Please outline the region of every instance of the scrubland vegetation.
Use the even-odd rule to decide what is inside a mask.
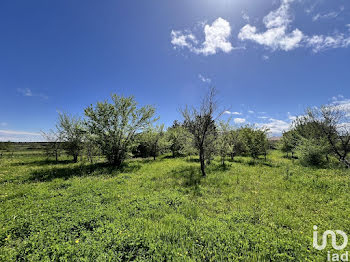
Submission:
[[[296,119],[291,130],[283,134],[281,141],[273,143],[267,139],[268,130],[252,126],[232,127],[229,121],[220,120],[221,113],[215,99],[215,89],[210,91],[198,107],[187,107],[181,110],[183,119],[177,120],[168,129],[161,124],[152,106],[138,107],[133,97],[112,96],[112,102],[103,102],[85,108],[85,118],[74,117],[64,113],[59,115],[56,129],[43,134],[47,142],[22,149],[27,144],[0,143],[0,261],[324,261],[331,246],[320,252],[312,247],[313,225],[318,225],[319,230],[340,229],[350,233],[349,210],[350,188],[348,155],[350,137],[344,115],[335,107],[308,110],[305,115]]]

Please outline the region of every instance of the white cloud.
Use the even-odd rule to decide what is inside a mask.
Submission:
[[[256,113],[254,111],[250,110],[248,110],[248,113],[252,114]]]
[[[250,18],[243,10],[242,12],[242,16],[243,20],[245,20],[247,22],[251,21],[250,20]]]
[[[16,90],[24,96],[28,96],[29,97],[33,96],[32,92],[29,88],[21,89],[23,88],[19,88]]]
[[[246,122],[246,119],[242,118],[234,118],[234,123],[238,124],[242,124]]]
[[[344,12],[344,6],[341,6],[339,10],[340,11],[334,11],[323,14],[319,13],[313,16],[312,20],[315,21],[322,19],[330,19],[338,17],[343,10]]]
[[[0,130],[0,134],[11,135],[26,135],[37,136],[41,136],[41,134],[40,133],[30,132],[22,131],[6,130]]]
[[[291,125],[290,121],[289,123],[285,121],[276,119],[270,118],[268,123],[257,124],[259,125],[257,126],[261,128],[265,128],[269,129],[269,133],[270,133],[273,135],[280,135],[285,131],[289,130],[291,126]]]
[[[206,24],[204,27],[205,40],[202,44],[198,46],[198,42],[196,37],[188,31],[172,31],[171,36],[172,40],[171,41],[175,48],[179,47],[182,48],[188,48],[192,52],[198,54],[202,54],[206,56],[215,54],[219,51],[223,51],[225,53],[230,53],[233,49],[232,45],[229,40],[231,33],[231,27],[228,21],[220,17],[210,25]]]
[[[296,120],[297,117],[290,114],[290,112],[286,113],[288,114],[288,119],[292,121]]]
[[[317,53],[318,52],[329,49],[340,48],[345,48],[349,46],[350,46],[350,36],[347,37],[342,34],[339,33],[333,36],[315,35],[311,37],[307,37],[306,40],[306,46],[312,48],[313,52]]]
[[[266,61],[269,60],[270,57],[266,55],[264,55],[263,54],[262,59]]]
[[[4,141],[21,142],[43,141],[43,138],[42,138],[40,133],[23,131],[7,130],[0,130],[0,141]]]
[[[198,76],[201,81],[205,83],[211,83],[211,79],[203,76],[204,75],[200,74]]]
[[[224,114],[238,115],[241,115],[243,113],[237,112],[235,112],[225,111]]]
[[[257,118],[261,119],[268,119],[268,117],[266,116],[261,116]]]
[[[290,3],[295,0],[283,0],[280,7],[276,10],[272,11],[266,16],[263,18],[263,22],[267,30],[259,34],[256,27],[249,24],[245,25],[239,32],[238,37],[241,40],[250,40],[265,46],[274,50],[282,50],[287,51],[292,50],[300,46],[304,36],[302,32],[298,29],[295,29],[292,31],[289,30],[289,26],[292,21],[292,18],[289,11],[290,7]]]
[[[171,42],[174,46],[175,48],[177,47],[181,47],[181,48],[185,47],[192,48],[192,43],[197,43],[197,41],[194,35],[190,33],[187,34],[180,31],[172,31],[171,34],[171,38],[172,38]]]
[[[239,32],[238,37],[241,41],[249,40],[269,48],[274,51],[278,50],[289,51],[301,47],[307,47],[312,49],[315,53],[329,49],[336,48],[345,48],[350,46],[350,36],[347,36],[341,33],[337,33],[333,35],[311,35],[313,36],[306,35],[300,30],[296,28],[291,30],[291,24],[293,21],[293,17],[290,10],[290,4],[296,0],[282,0],[279,8],[271,12],[262,19],[267,31],[259,33],[256,27],[249,24],[245,25]],[[338,16],[344,9],[342,6],[339,12],[331,12],[323,15],[319,14],[313,17],[314,21],[324,18],[329,18]]]
[[[335,107],[344,112],[345,112],[347,117],[350,117],[350,99],[346,99],[342,96],[332,97],[333,100],[332,105],[337,106]]]
[[[48,96],[47,96],[43,94],[35,94],[30,90],[32,89],[26,88],[18,88],[17,91],[24,96],[29,97],[39,97],[44,99],[48,99]]]

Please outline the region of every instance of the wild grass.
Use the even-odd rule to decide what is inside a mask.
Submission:
[[[75,164],[66,159],[57,163],[39,155],[6,157],[0,160],[0,261],[286,261],[325,261],[330,245],[323,252],[312,248],[313,225],[318,225],[320,232],[329,229],[339,229],[350,233],[350,188],[349,171],[341,169],[313,169],[300,166],[296,160],[285,159],[279,151],[273,151],[266,162],[262,160],[252,162],[250,158],[238,157],[232,162],[226,160],[226,167],[221,166],[218,159],[209,166],[207,178],[200,178],[199,163],[193,158],[171,158],[165,155],[154,161],[149,159],[129,160],[123,167],[116,169],[103,163],[91,164],[84,162]]]

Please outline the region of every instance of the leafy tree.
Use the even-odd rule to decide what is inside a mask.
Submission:
[[[325,162],[325,153],[327,150],[327,145],[321,141],[315,138],[310,138],[308,139],[301,137],[297,146],[296,149],[298,153],[299,159],[302,165],[307,166],[322,166]]]
[[[289,130],[291,131],[283,132],[282,138],[280,142],[280,147],[281,151],[286,153],[288,158],[288,154],[291,153],[293,158],[297,145],[298,147],[298,142],[299,140],[295,130]]]
[[[85,114],[87,118],[86,124],[90,133],[96,137],[96,142],[99,146],[103,155],[105,155],[109,163],[118,167],[125,160],[137,133],[146,128],[157,119],[154,119],[155,109],[149,105],[138,108],[133,96],[127,97],[119,96],[115,94],[112,97],[112,104],[106,101],[97,103],[95,107],[92,105],[85,109]]]
[[[328,142],[328,147],[338,159],[338,160],[348,168],[350,168],[350,161],[348,157],[350,150],[350,118],[349,113],[345,111],[342,107],[335,105],[329,105],[327,106],[323,106],[319,108],[308,109],[305,117],[304,115],[304,122],[310,123],[308,124],[313,127],[316,139],[319,133],[323,140]],[[325,151],[328,153],[328,150]]]
[[[221,162],[224,167],[225,163],[225,157],[229,154],[230,150],[230,128],[229,119],[227,122],[223,121],[219,121],[218,128],[218,137],[216,142],[217,146],[217,150],[221,158]]]
[[[165,146],[165,141],[164,137],[165,135],[164,130],[164,126],[162,123],[162,125],[154,127],[150,126],[138,136],[138,150],[139,154],[143,157],[154,157],[154,161],[158,155],[164,150]]]
[[[47,143],[44,148],[44,150],[48,158],[49,157],[54,156],[57,163],[59,158],[62,147],[62,140],[60,135],[61,134],[52,130],[51,130],[48,132],[41,132],[43,136]]]
[[[94,157],[100,155],[100,151],[97,143],[96,140],[97,137],[88,132],[87,131],[84,137],[84,150],[88,161],[92,164],[93,164]]]
[[[188,132],[179,122],[175,120],[173,125],[167,130],[167,139],[169,143],[169,149],[171,150],[173,158],[174,157],[179,156],[185,154],[187,146],[191,143]]]
[[[243,128],[242,128],[240,132],[242,133],[242,137],[248,154],[254,159],[257,159],[260,155],[264,155],[266,160],[267,151],[269,146],[267,136],[267,130],[261,129],[255,129],[252,127],[247,126]]]
[[[76,162],[78,161],[78,157],[81,152],[83,148],[83,139],[85,131],[81,119],[77,117],[71,116],[65,113],[59,113],[58,123],[56,126],[58,131],[58,135],[64,144],[64,147],[68,155],[70,155],[73,157],[73,161]]]
[[[217,109],[217,103],[215,99],[216,90],[212,87],[202,100],[199,108],[192,107],[191,109],[187,107],[181,111],[184,119],[184,125],[188,131],[192,134],[193,138],[194,146],[197,150],[199,155],[200,162],[202,175],[204,177],[206,176],[205,167],[205,160],[210,158],[211,154],[211,150],[214,146],[215,140],[217,136],[217,131],[216,129],[214,115]]]
[[[241,129],[238,129],[234,130],[230,130],[228,136],[229,149],[229,153],[231,160],[234,160],[234,157],[243,153],[246,151],[243,136],[242,138],[242,134]]]

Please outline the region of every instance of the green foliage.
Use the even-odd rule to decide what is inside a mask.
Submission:
[[[154,157],[154,161],[158,155],[166,150],[167,146],[164,130],[164,126],[162,123],[162,125],[154,127],[150,126],[145,130],[137,136],[136,143],[137,145],[135,154],[137,155],[135,156],[148,157]]]
[[[232,161],[236,155],[237,156],[243,154],[246,150],[243,136],[243,132],[241,132],[241,129],[238,129],[234,130],[230,130],[228,136],[229,150],[229,154],[231,158]]]
[[[192,143],[189,132],[181,125],[176,121],[174,121],[174,123],[167,131],[166,136],[169,143],[169,148],[172,153],[172,156],[175,157],[182,156],[188,154],[192,145]]]
[[[301,138],[298,145],[297,150],[300,162],[305,166],[312,166],[319,167],[325,164],[326,160],[325,156],[328,149],[325,144],[325,143],[319,140],[311,138],[309,139]]]
[[[237,156],[235,161],[223,169],[219,159],[215,159],[207,169],[208,175],[204,180],[200,175],[198,162],[189,161],[185,158],[160,158],[156,161],[130,159],[119,169],[100,163],[91,164],[87,162],[72,163],[63,155],[58,163],[47,161],[45,157],[31,155],[5,159],[0,164],[0,261],[212,261],[326,261],[328,251],[334,252],[330,243],[323,252],[312,249],[313,224],[319,225],[319,233],[329,229],[338,229],[346,231],[348,223],[348,200],[350,196],[349,171],[341,169],[316,169],[299,166],[297,161],[293,163],[277,150],[270,153],[271,166],[262,164],[249,166],[250,157]]]
[[[191,109],[187,107],[181,111],[184,119],[184,126],[192,135],[194,147],[197,149],[201,165],[201,170],[203,178],[206,176],[205,167],[205,161],[206,159],[208,164],[209,164],[215,152],[215,141],[217,137],[217,133],[214,114],[216,113],[217,107],[217,101],[215,100],[216,90],[215,88],[210,88],[207,94],[202,100],[199,108],[192,107]]]
[[[133,143],[137,132],[139,132],[143,129],[148,127],[151,123],[155,121],[154,117],[155,111],[153,107],[148,105],[143,107],[138,108],[136,102],[133,97],[123,97],[114,94],[112,97],[112,103],[106,102],[98,102],[95,107],[92,105],[85,109],[85,114],[87,118],[86,124],[90,133],[96,137],[96,142],[107,159],[109,163],[118,166],[120,166],[127,156]]]
[[[97,140],[98,137],[88,132],[86,132],[84,138],[84,151],[88,161],[92,164],[94,162],[94,158],[101,155],[101,151],[98,145]]]
[[[267,130],[257,129],[247,126],[240,130],[244,144],[244,147],[249,155],[254,159],[257,159],[260,155],[264,155],[266,158],[268,147],[269,149],[269,145],[267,137]]]
[[[296,130],[292,130],[290,131],[284,132],[282,138],[280,142],[280,147],[281,151],[287,153],[287,156],[290,152],[292,154],[292,158],[294,154],[299,140],[296,132],[294,131]]]
[[[231,146],[230,142],[231,135],[230,137],[231,128],[229,122],[230,121],[225,122],[223,121],[219,121],[218,128],[218,137],[216,141],[216,145],[217,151],[219,155],[221,158],[222,165],[225,165],[225,158],[229,153],[231,148],[229,147]]]
[[[73,161],[76,162],[80,153],[83,148],[83,139],[85,131],[81,119],[77,117],[71,116],[65,113],[59,113],[59,117],[57,125],[57,142],[61,141],[64,143],[64,147],[69,155],[73,156]],[[57,153],[58,147],[57,149],[58,144],[56,143],[54,148]]]
[[[61,151],[63,143],[59,133],[52,130],[51,131],[44,133],[46,132],[42,132],[42,135],[46,141],[47,142],[45,147],[44,148],[45,153],[48,158],[53,157],[55,158],[56,162],[60,159],[59,158]]]

